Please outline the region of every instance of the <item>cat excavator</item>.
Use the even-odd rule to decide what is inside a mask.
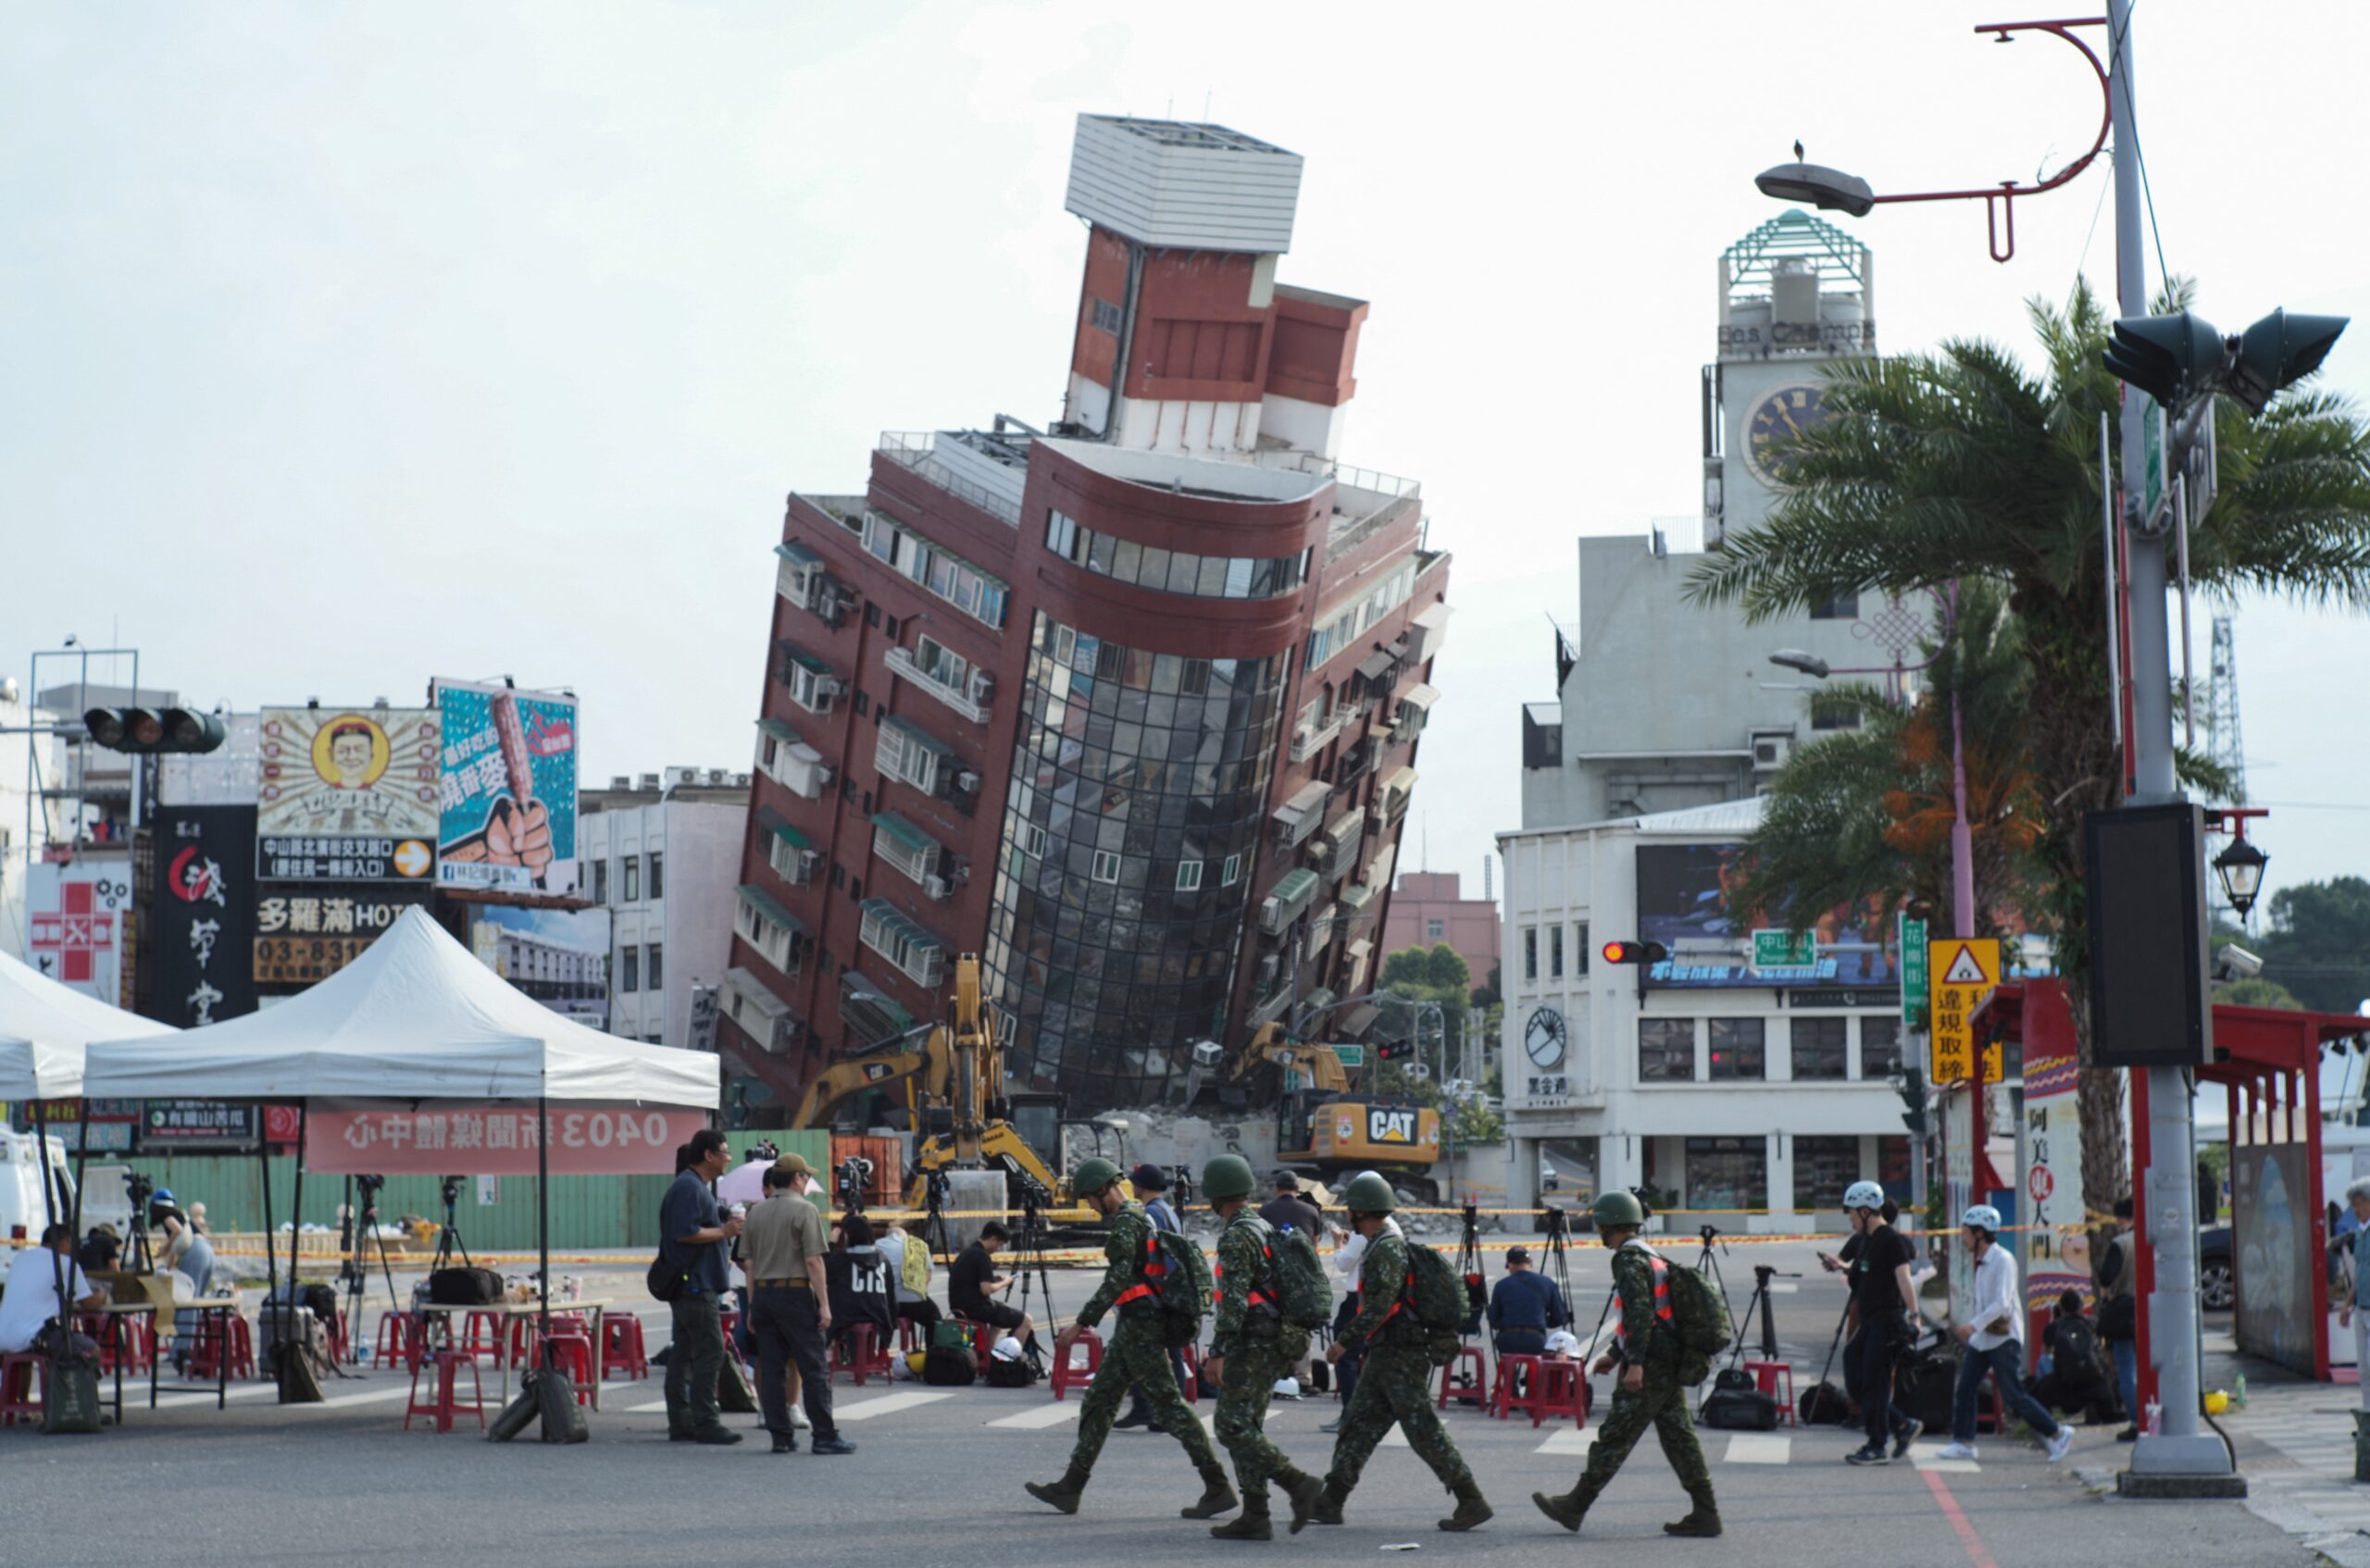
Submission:
[[[963,953],[954,964],[946,1021],[922,1025],[864,1053],[841,1059],[812,1081],[790,1120],[792,1128],[828,1127],[838,1110],[867,1091],[906,1089],[914,1113],[917,1141],[906,1201],[913,1209],[926,1208],[932,1177],[953,1169],[1001,1169],[1014,1203],[1033,1200],[1049,1224],[1084,1224],[1100,1218],[1070,1193],[1060,1154],[1061,1097],[1005,1092],[1004,1051],[993,1011],[983,1000],[979,955]]]
[[[1277,1158],[1282,1164],[1331,1182],[1358,1170],[1385,1165],[1407,1168],[1399,1182],[1416,1191],[1438,1190],[1427,1173],[1441,1155],[1439,1111],[1412,1101],[1379,1098],[1353,1091],[1349,1071],[1332,1045],[1291,1040],[1280,1024],[1263,1025],[1229,1064],[1220,1082],[1223,1089],[1242,1091],[1254,1104],[1272,1100],[1277,1109]]]

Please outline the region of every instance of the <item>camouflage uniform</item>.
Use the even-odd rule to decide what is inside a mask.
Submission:
[[[1284,1323],[1275,1306],[1252,1306],[1248,1298],[1266,1277],[1273,1229],[1246,1205],[1235,1214],[1219,1238],[1216,1330],[1209,1355],[1223,1360],[1223,1383],[1215,1421],[1216,1437],[1233,1461],[1239,1487],[1247,1507],[1261,1514],[1266,1512],[1266,1487],[1272,1478],[1291,1487],[1299,1474],[1290,1460],[1263,1431],[1275,1384],[1287,1375],[1307,1350],[1307,1331]]]
[[[1571,1500],[1583,1512],[1606,1487],[1650,1425],[1653,1429],[1677,1476],[1701,1511],[1712,1511],[1712,1486],[1703,1452],[1694,1429],[1678,1350],[1670,1324],[1657,1315],[1653,1266],[1654,1255],[1641,1243],[1631,1241],[1615,1253],[1612,1272],[1621,1308],[1621,1337],[1616,1353],[1621,1364],[1609,1413],[1599,1431]],[[1632,1364],[1643,1369],[1643,1387],[1633,1394],[1618,1379]]]
[[[1179,1391],[1154,1301],[1141,1300],[1118,1305],[1118,1322],[1080,1409],[1079,1437],[1069,1462],[1074,1474],[1091,1473],[1130,1386],[1141,1386],[1161,1426],[1179,1440],[1198,1469],[1205,1474],[1217,1468],[1217,1460],[1206,1432]],[[1155,1231],[1141,1205],[1129,1201],[1113,1216],[1106,1242],[1107,1269],[1103,1282],[1074,1320],[1080,1328],[1092,1328],[1140,1279],[1146,1244]]]
[[[1364,1341],[1369,1346],[1363,1372],[1342,1417],[1327,1484],[1328,1498],[1345,1498],[1356,1484],[1366,1462],[1394,1423],[1399,1425],[1416,1452],[1450,1490],[1472,1487],[1472,1475],[1441,1421],[1431,1400],[1432,1371],[1425,1332],[1409,1309],[1395,1312],[1403,1295],[1410,1267],[1405,1240],[1394,1222],[1376,1233],[1364,1254],[1360,1276],[1360,1311],[1340,1336],[1345,1343]]]

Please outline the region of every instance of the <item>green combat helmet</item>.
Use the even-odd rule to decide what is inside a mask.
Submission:
[[[1341,1201],[1352,1212],[1372,1213],[1390,1213],[1395,1207],[1395,1193],[1387,1180],[1376,1172],[1364,1172],[1353,1177],[1344,1189]]]
[[[1204,1197],[1214,1201],[1250,1197],[1255,1187],[1255,1178],[1250,1164],[1241,1156],[1227,1153],[1212,1159],[1204,1170],[1201,1185]]]
[[[1108,1160],[1099,1157],[1091,1157],[1081,1162],[1072,1177],[1073,1189],[1081,1198],[1091,1197],[1104,1191],[1118,1180],[1121,1174],[1117,1166]]]
[[[1643,1226],[1646,1217],[1643,1206],[1635,1194],[1627,1190],[1616,1189],[1601,1194],[1591,1206],[1591,1214],[1596,1226],[1601,1230],[1609,1226]]]

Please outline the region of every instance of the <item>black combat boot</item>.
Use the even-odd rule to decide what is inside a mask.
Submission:
[[[1063,1476],[1054,1483],[1027,1483],[1025,1488],[1030,1495],[1067,1514],[1077,1514],[1081,1496],[1091,1474],[1073,1465],[1066,1469]]]
[[[1223,1469],[1214,1465],[1200,1472],[1205,1489],[1201,1499],[1195,1503],[1180,1511],[1180,1516],[1189,1519],[1209,1519],[1234,1509],[1241,1503]]]
[[[1690,1496],[1693,1505],[1691,1511],[1682,1519],[1665,1524],[1663,1527],[1666,1534],[1674,1537],[1712,1537],[1722,1535],[1722,1526],[1713,1492],[1708,1484],[1700,1488],[1690,1488]]]
[[[1593,1500],[1593,1495],[1578,1484],[1570,1492],[1563,1494],[1532,1493],[1533,1502],[1544,1514],[1576,1534],[1580,1528],[1585,1515]]]
[[[1290,1500],[1291,1515],[1290,1526],[1291,1533],[1298,1533],[1309,1521],[1324,1489],[1322,1479],[1293,1469],[1288,1469],[1276,1477]]]
[[[1476,1482],[1469,1477],[1455,1486],[1453,1490],[1458,1504],[1451,1516],[1437,1521],[1437,1527],[1443,1531],[1459,1532],[1472,1530],[1493,1516],[1493,1511],[1483,1497]]]
[[[1272,1539],[1272,1524],[1269,1500],[1264,1486],[1248,1492],[1244,1497],[1241,1513],[1233,1521],[1211,1527],[1212,1537],[1223,1539],[1266,1541]]]
[[[1348,1493],[1328,1477],[1325,1481],[1308,1509],[1306,1522],[1329,1525],[1343,1524],[1342,1511]],[[1304,1525],[1296,1506],[1291,1531],[1296,1534]]]

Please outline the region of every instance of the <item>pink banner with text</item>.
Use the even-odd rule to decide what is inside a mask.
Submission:
[[[304,1164],[317,1174],[351,1174],[533,1176],[537,1172],[543,1125],[534,1107],[462,1102],[390,1103],[318,1102],[308,1114]],[[675,1150],[707,1123],[705,1112],[677,1108],[569,1103],[549,1109],[549,1169],[554,1175],[673,1174]]]

